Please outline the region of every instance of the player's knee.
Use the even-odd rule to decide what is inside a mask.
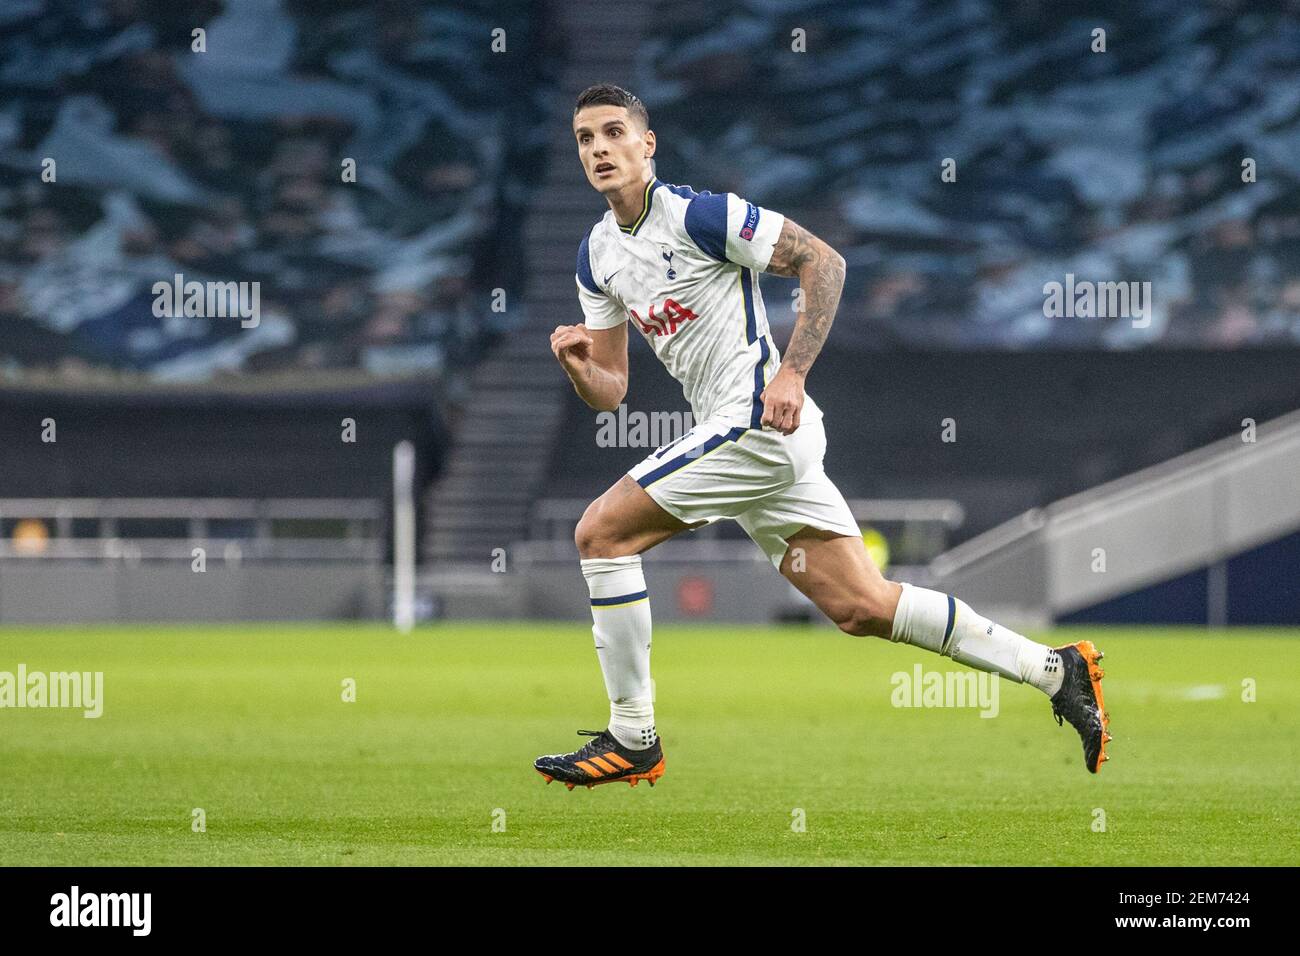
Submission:
[[[610,533],[609,523],[602,518],[600,500],[590,504],[576,526],[574,538],[581,559],[618,556],[613,553],[618,543]]]
[[[574,534],[574,541],[580,556],[584,558],[592,557],[591,552],[598,542],[598,521],[593,515],[594,503],[589,505],[577,524]]]

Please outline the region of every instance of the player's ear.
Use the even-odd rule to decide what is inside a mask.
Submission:
[[[654,156],[656,148],[656,137],[652,130],[647,129],[643,135],[643,140],[646,148],[645,157],[650,158]]]

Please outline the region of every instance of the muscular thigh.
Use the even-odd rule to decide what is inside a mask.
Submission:
[[[874,633],[887,637],[901,590],[900,586],[886,580],[867,553],[862,538],[806,527],[788,538],[789,547],[780,564],[780,572],[834,622],[849,633]]]
[[[689,525],[665,511],[631,477],[624,475],[619,481],[589,505],[578,525],[574,539],[583,558],[616,557],[638,554],[675,535],[698,525]]]

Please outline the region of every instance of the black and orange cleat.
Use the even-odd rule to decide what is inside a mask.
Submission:
[[[1085,765],[1090,772],[1096,773],[1109,758],[1105,745],[1113,739],[1109,731],[1109,715],[1105,709],[1101,683],[1104,673],[1098,665],[1104,656],[1091,641],[1086,640],[1054,649],[1061,659],[1063,678],[1061,687],[1051,699],[1054,714],[1060,726],[1067,719],[1078,732],[1083,744]]]
[[[651,786],[664,774],[665,764],[660,738],[656,737],[653,745],[645,750],[632,750],[621,745],[608,730],[599,731],[579,730],[579,734],[595,738],[573,753],[541,756],[535,762],[534,767],[544,778],[547,784],[558,779],[570,790],[579,785],[590,788],[600,784],[623,781],[634,787],[642,780],[647,780]]]

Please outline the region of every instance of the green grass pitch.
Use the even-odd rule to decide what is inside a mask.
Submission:
[[[572,749],[584,742],[573,731],[606,726],[607,704],[588,624],[433,624],[403,638],[381,627],[326,625],[0,629],[0,669],[103,671],[104,715],[94,720],[70,710],[0,709],[0,864],[389,865],[998,864],[1294,865],[1300,843],[1300,632],[1280,630],[1064,629],[1034,636],[1057,644],[1090,637],[1105,651],[1113,758],[1096,777],[1084,770],[1077,734],[1054,723],[1047,698],[1031,688],[1001,683],[997,717],[983,719],[977,709],[894,707],[892,677],[919,662],[928,670],[960,669],[922,651],[822,628],[660,627],[652,649],[660,727],[668,771],[657,787],[614,784],[569,792],[530,769],[535,755]],[[191,828],[194,808],[205,812],[206,833]],[[342,700],[347,678],[356,680],[356,702]],[[1255,681],[1255,701],[1241,699],[1246,679]]]

